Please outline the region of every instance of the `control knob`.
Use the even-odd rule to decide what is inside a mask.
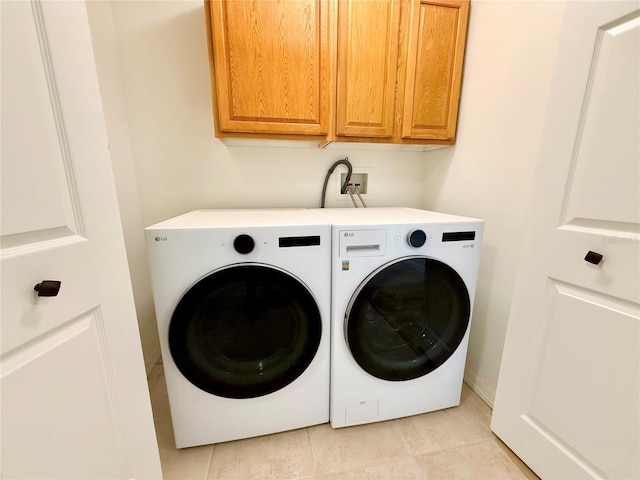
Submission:
[[[242,234],[237,236],[234,240],[233,244],[234,248],[238,253],[243,254],[247,254],[253,251],[255,246],[255,242],[253,238],[249,235],[245,234]]]
[[[409,244],[413,247],[417,248],[421,247],[425,244],[426,240],[426,235],[424,231],[420,229],[415,229],[410,231],[407,238]]]

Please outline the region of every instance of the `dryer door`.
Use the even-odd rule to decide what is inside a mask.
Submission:
[[[448,359],[460,344],[468,328],[470,317],[470,297],[463,280],[452,268],[441,262],[425,257],[408,257],[385,264],[368,276],[357,289],[348,306],[345,318],[345,338],[355,360],[365,371],[378,378],[393,381],[403,381],[420,377],[436,369]]]
[[[181,299],[174,312],[169,327],[169,345],[172,357],[181,373],[198,388],[218,396],[233,398],[249,398],[262,396],[283,388],[301,375],[312,361],[318,349],[322,333],[321,315],[312,294],[300,280],[279,269],[257,264],[242,264],[215,271],[192,286]]]

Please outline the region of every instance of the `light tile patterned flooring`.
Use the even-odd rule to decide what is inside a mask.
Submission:
[[[162,367],[160,363],[148,377],[164,480],[258,479],[289,480],[297,479],[320,480],[373,480],[464,479],[479,480],[518,479],[538,479],[489,429],[491,410],[468,386],[464,385],[461,406],[450,409],[394,420],[334,430],[327,424],[243,440],[177,450],[174,445],[169,408]]]

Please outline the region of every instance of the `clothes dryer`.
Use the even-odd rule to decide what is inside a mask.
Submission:
[[[484,221],[422,210],[402,208],[339,208],[314,210],[332,223],[332,317],[330,421],[334,428],[398,418],[459,405],[464,371]]]
[[[178,448],[245,438],[328,422],[329,411],[330,225],[304,209],[276,210],[199,210],[147,227],[145,233],[150,257],[155,307],[175,440]]]

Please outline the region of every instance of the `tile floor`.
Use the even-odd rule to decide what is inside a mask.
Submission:
[[[158,365],[148,378],[163,471],[164,480],[261,479],[288,480],[298,479],[321,480],[336,480],[471,479],[475,480],[522,479],[538,479],[535,475],[493,435],[489,428],[491,409],[468,387],[464,385],[461,406],[406,418],[334,430],[327,424],[243,440],[178,450],[174,446],[167,395],[162,366]]]

